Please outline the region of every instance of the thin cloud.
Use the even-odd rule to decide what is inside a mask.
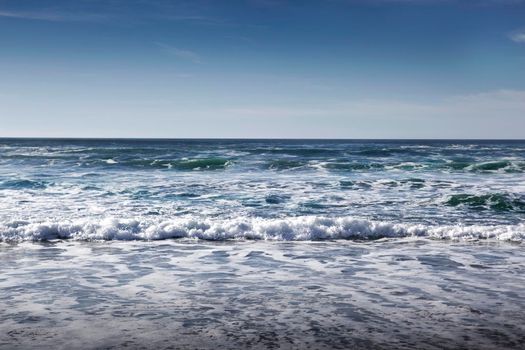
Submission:
[[[205,16],[193,15],[183,16],[185,15],[155,14],[154,15],[144,16],[147,18],[153,20],[173,21],[178,22],[183,22],[199,24],[204,25],[211,25],[209,26],[218,25],[216,26],[225,25],[229,25],[230,23],[223,19]]]
[[[72,2],[68,0],[42,0],[33,6],[24,8],[0,6],[0,17],[8,18],[57,22],[94,22],[104,20],[156,21],[160,20],[184,22],[207,25],[217,25],[225,23],[223,19],[207,16],[203,2],[195,1],[149,0],[114,0],[110,1],[88,0],[76,0]]]
[[[92,14],[88,13],[82,14],[59,12],[29,12],[7,11],[0,11],[0,17],[20,19],[35,20],[58,22],[94,22],[109,19],[109,16],[105,14]]]
[[[155,44],[159,47],[164,51],[171,55],[175,56],[181,59],[193,62],[194,63],[198,64],[202,63],[202,61],[200,55],[199,55],[193,51],[172,46],[164,43],[156,42]]]
[[[138,16],[128,14],[118,13],[72,13],[56,11],[34,11],[30,12],[8,11],[0,11],[0,17],[17,19],[46,21],[57,22],[96,22],[127,19],[133,21],[137,20],[154,21],[166,21],[183,22],[204,25],[232,25],[225,21],[214,18],[202,16],[186,16],[159,14],[142,14]]]
[[[325,116],[344,116],[348,117],[389,119],[394,116],[402,119],[423,121],[429,118],[442,119],[448,119],[460,118],[474,120],[496,120],[501,119],[500,115],[504,114],[508,119],[521,120],[525,112],[525,91],[515,90],[498,90],[473,94],[451,96],[434,102],[417,102],[401,100],[367,99],[349,101],[343,104],[326,106],[288,107],[282,106],[244,106],[225,109],[226,113],[244,117],[266,117],[271,118]]]
[[[516,31],[512,33],[509,34],[509,38],[513,41],[519,43],[525,43],[525,30],[520,30],[522,31]]]

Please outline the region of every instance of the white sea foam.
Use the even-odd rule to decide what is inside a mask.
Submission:
[[[477,239],[490,239],[520,242],[525,238],[525,224],[484,226],[478,225],[462,226],[456,225],[430,226],[419,224],[404,224],[373,221],[343,217],[337,218],[304,216],[283,219],[237,218],[216,220],[191,217],[163,220],[105,218],[100,220],[84,219],[73,221],[44,221],[40,222],[14,221],[0,223],[0,241],[38,241],[58,239],[91,240],[156,240],[176,238],[192,238],[208,240],[226,240],[241,239],[297,241],[351,239],[373,239],[387,237],[424,237],[436,239],[468,240]]]

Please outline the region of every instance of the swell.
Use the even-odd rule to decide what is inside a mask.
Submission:
[[[340,159],[326,161],[319,158],[320,167],[327,170],[335,172],[366,172],[389,171],[428,171],[487,174],[490,173],[525,173],[525,162],[517,161],[506,161],[508,160],[486,162],[462,161],[455,160],[446,162],[410,160],[382,162],[372,162],[362,159]],[[316,168],[312,166],[311,159],[288,159],[275,159],[267,161],[264,168],[272,170],[280,170]],[[243,163],[242,159],[237,162],[242,168]]]
[[[144,159],[121,160],[109,158],[111,159],[102,160],[97,162],[97,166],[105,166],[115,168],[147,168],[168,169],[172,169],[184,171],[193,170],[217,170],[224,169],[233,163],[232,160],[224,158],[198,158],[190,159],[168,160]]]
[[[383,238],[418,237],[453,240],[492,239],[520,242],[525,238],[525,224],[484,226],[478,225],[463,226],[457,225],[429,226],[429,225],[383,222],[341,217],[302,216],[277,219],[257,218],[208,219],[193,217],[158,220],[107,218],[101,220],[91,219],[34,222],[24,221],[13,221],[0,223],[0,241],[8,242],[27,241],[43,241],[60,239],[87,240],[154,240],[188,238],[217,241],[230,240],[312,241],[333,240],[369,240]]]
[[[484,210],[488,209],[497,211],[525,213],[525,196],[517,194],[501,193],[492,193],[488,194],[479,195],[475,194],[458,194],[452,195],[446,200],[445,204],[454,207],[467,207],[471,209]]]
[[[450,157],[436,151],[430,155],[422,155],[420,150],[402,149],[382,149],[340,150],[319,148],[265,149],[245,150],[232,156],[231,152],[223,150],[200,149],[182,150],[155,148],[120,149],[116,148],[107,149],[90,148],[85,150],[38,151],[4,154],[0,153],[0,163],[35,166],[72,167],[120,168],[139,169],[209,170],[225,169],[234,162],[239,169],[259,167],[263,170],[307,170],[320,169],[336,172],[421,171],[433,172],[493,174],[504,173],[525,173],[525,162],[522,157],[485,155],[481,157],[463,156],[454,155]]]
[[[24,179],[16,179],[14,180],[0,181],[0,189],[22,190],[33,189],[33,190],[38,189],[44,189],[50,184],[49,182]]]

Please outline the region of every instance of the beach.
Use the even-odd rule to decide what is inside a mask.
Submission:
[[[1,275],[0,348],[11,349],[93,349],[110,348],[207,349],[220,347],[226,349],[250,348],[261,349],[520,349],[524,344],[525,253],[519,244],[474,242],[455,243],[417,239],[386,239],[372,242],[205,242],[183,241],[127,242],[80,242],[26,243],[0,246]]]

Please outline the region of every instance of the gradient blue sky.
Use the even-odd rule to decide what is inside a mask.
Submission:
[[[191,0],[0,0],[0,136],[103,137],[242,137],[347,138],[525,138],[525,0],[371,0],[327,0],[323,1],[247,0],[229,1]]]

